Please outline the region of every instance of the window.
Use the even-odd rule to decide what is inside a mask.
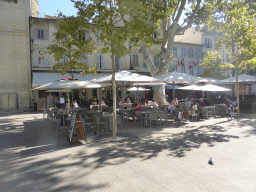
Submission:
[[[87,54],[85,52],[84,57],[86,58],[81,58],[80,61],[85,64],[87,65]]]
[[[96,43],[101,43],[100,39],[101,33],[101,31],[97,31],[96,34]]]
[[[202,58],[202,48],[197,48],[197,52],[196,55],[197,53],[197,57],[198,59]]]
[[[189,71],[190,71],[190,75],[193,75],[193,69],[194,71],[193,66],[190,66]]]
[[[174,56],[177,56],[178,55],[177,51],[177,47],[173,47],[173,52]]]
[[[159,68],[159,60],[156,55],[155,57],[154,55],[154,61],[155,67]]]
[[[155,38],[159,38],[159,33],[158,32],[154,32],[153,37]]]
[[[34,39],[38,39],[47,40],[48,38],[48,30],[42,29],[34,29]]]
[[[194,58],[194,53],[192,52],[194,52],[193,49],[194,48],[189,48],[188,51],[188,57],[190,58]]]
[[[197,76],[201,76],[202,72],[202,66],[197,66]]]
[[[97,57],[96,66],[100,69],[104,69],[104,55],[102,54],[97,54],[96,57]]]
[[[185,66],[186,65],[182,65],[182,73],[186,73]]]
[[[60,62],[64,64],[68,63],[69,59],[69,57],[64,55],[63,56],[60,60]]]
[[[79,37],[83,39],[84,40],[89,40],[90,38],[90,31],[87,31],[87,32],[84,30],[79,30]]]
[[[34,62],[34,67],[41,67],[39,68],[44,67],[49,67],[48,62],[48,58],[44,57],[35,57]]]
[[[183,47],[181,49],[181,57],[185,58],[186,56],[186,49],[187,48]]]
[[[212,48],[212,39],[208,38],[205,38],[205,48]]]
[[[120,68],[121,70],[121,58],[117,57],[115,57],[115,64],[116,70],[117,72]]]
[[[138,67],[138,54],[134,54],[132,55],[133,67]]]

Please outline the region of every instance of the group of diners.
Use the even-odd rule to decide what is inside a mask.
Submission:
[[[175,117],[180,120],[188,121],[188,118],[191,113],[194,109],[195,113],[197,113],[197,109],[201,107],[205,107],[206,105],[203,99],[200,99],[199,102],[195,102],[195,100],[194,98],[190,98],[190,100],[188,97],[183,101],[188,104],[182,107],[184,108],[180,108],[179,106],[179,102],[177,98],[174,98],[176,99],[170,101],[168,107],[168,111],[170,114],[174,114]],[[181,112],[181,116],[180,114],[179,112]]]

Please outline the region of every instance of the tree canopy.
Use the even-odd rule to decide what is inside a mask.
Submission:
[[[60,13],[57,19],[56,27],[56,31],[54,34],[55,39],[53,41],[47,48],[47,52],[53,55],[55,59],[56,63],[51,70],[59,73],[63,75],[70,72],[71,77],[74,78],[74,69],[78,69],[82,70],[81,75],[93,74],[94,76],[96,67],[87,65],[87,54],[91,54],[91,53],[95,52],[94,43],[91,38],[86,35],[89,33],[84,25],[83,21],[79,18],[74,16],[68,17]]]

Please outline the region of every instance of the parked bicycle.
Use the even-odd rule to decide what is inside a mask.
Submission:
[[[226,111],[226,118],[227,116],[228,120],[230,120],[234,119],[238,117],[237,114],[238,111],[237,102],[235,101],[228,100]]]

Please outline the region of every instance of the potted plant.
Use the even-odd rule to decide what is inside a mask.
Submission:
[[[68,99],[66,99],[66,108],[69,108],[70,104],[70,100]]]
[[[92,100],[91,100],[93,105],[97,105],[97,99],[96,98],[92,98]]]

